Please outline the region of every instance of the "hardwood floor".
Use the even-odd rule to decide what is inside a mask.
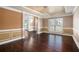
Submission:
[[[34,32],[35,33],[30,33],[28,38],[23,39],[19,40],[6,44],[0,46],[0,51],[6,52],[4,51],[8,52],[12,51],[13,52],[25,52],[23,51],[28,52],[75,52],[79,51],[75,43],[74,42],[72,37],[70,36],[68,36],[54,35],[46,33],[42,33],[38,35]]]

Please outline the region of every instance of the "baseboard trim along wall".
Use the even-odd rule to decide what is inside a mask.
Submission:
[[[8,39],[0,40],[0,45],[3,44],[7,43],[18,40],[24,38],[24,35],[22,38],[21,36],[19,37],[10,38]],[[25,30],[22,28],[18,28],[16,29],[12,29],[0,30],[0,34],[7,32],[12,31]],[[47,31],[41,31],[37,32],[37,34],[44,33],[50,33]],[[61,35],[72,36],[74,38],[73,35],[63,34],[58,34]],[[56,33],[52,33],[50,34],[54,34]],[[77,46],[79,46],[78,44],[77,42]],[[12,36],[11,33],[10,35]],[[45,28],[47,28],[46,26]],[[76,39],[74,39],[74,40],[75,40]]]
[[[22,11],[15,9],[7,6],[3,6],[0,8],[2,8],[13,11],[17,12],[22,13]]]
[[[75,36],[72,36],[74,41],[76,44],[79,50],[79,43],[76,38]]]
[[[22,28],[18,28],[16,29],[8,29],[0,30],[0,45],[14,41],[19,40],[24,38],[24,36],[22,36],[22,30],[21,32]]]
[[[73,33],[73,28],[63,28],[63,32],[63,33],[51,33],[52,34],[57,34],[61,35],[72,36],[74,34],[70,34],[64,33],[65,29],[66,30],[68,30],[72,32]],[[49,30],[48,32],[48,27],[40,27],[40,28],[39,32],[38,30],[38,34],[43,33],[50,33]],[[41,29],[45,29],[43,30],[41,30]],[[47,30],[46,31],[46,29],[47,29]]]
[[[21,39],[25,37],[19,37],[11,40],[6,39],[8,40],[1,42],[0,41],[0,45],[6,44],[17,40],[23,40]]]
[[[60,33],[62,34],[56,33],[50,33],[51,34],[63,35],[68,36],[74,36],[69,34],[64,34]],[[38,32],[37,34],[45,33],[49,33],[49,32],[42,31],[44,32]]]
[[[6,29],[0,30],[0,32],[1,32],[11,31],[22,30],[22,28],[19,28],[15,29]]]
[[[79,50],[79,31],[75,29],[73,29],[73,36],[72,36],[74,41],[76,44]]]

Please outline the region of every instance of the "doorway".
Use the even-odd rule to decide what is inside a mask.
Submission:
[[[35,33],[36,34],[38,30],[38,17],[36,17],[32,15],[24,13],[23,14],[23,35],[24,37],[28,37],[29,35],[30,34]]]

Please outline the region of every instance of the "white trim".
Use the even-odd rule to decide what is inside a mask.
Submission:
[[[76,44],[79,50],[79,42],[77,42],[77,39],[73,36],[72,36],[74,41],[75,41]]]
[[[74,29],[72,28],[62,28],[65,29]]]
[[[60,34],[60,35],[71,36],[73,35],[67,34]]]
[[[39,17],[39,16],[32,13],[27,12],[23,11],[23,16],[25,14],[30,16],[34,16]]]
[[[25,37],[23,36],[24,37],[12,38],[1,40],[0,41],[0,45],[8,43],[14,41],[19,40]],[[7,31],[11,31],[22,30],[24,28],[19,28],[17,29],[10,29],[0,30],[1,33],[0,34],[2,33],[6,33]],[[11,34],[10,33],[10,35],[11,35]]]
[[[0,42],[0,46],[1,45],[12,42],[14,41],[23,39],[25,37],[18,37],[18,38],[7,40],[3,42]]]
[[[63,27],[63,29],[72,29],[74,28],[67,27]],[[39,27],[42,28],[49,28],[47,27]]]
[[[34,15],[35,13],[39,14],[40,17],[41,15],[41,18],[52,18],[52,16],[55,17],[60,17],[67,16],[71,16],[73,14],[67,14],[59,16],[52,15],[51,17],[51,15],[42,13],[32,9],[28,7],[22,7],[25,8],[27,10],[31,11]]]
[[[37,31],[34,29],[29,29],[31,30],[27,30],[30,31]]]
[[[73,28],[73,32],[76,32],[79,36],[79,31]]]
[[[57,33],[53,33],[51,34],[55,34],[67,36],[73,36],[69,34]]]
[[[27,8],[24,7],[22,8],[25,8],[26,10],[26,11],[16,9],[17,8],[14,8],[6,6],[1,6],[0,8],[2,8],[13,11],[21,13],[23,13],[27,14],[38,17],[41,15],[36,15],[35,12],[31,11],[30,11],[30,9],[26,9]],[[28,13],[27,10],[28,10],[29,10]],[[32,12],[32,13],[31,14],[31,12]]]
[[[47,31],[41,31],[41,33],[50,33]]]
[[[75,13],[78,7],[79,6],[75,6],[75,8],[73,10],[73,15]]]
[[[41,34],[43,32],[38,31],[37,34]]]
[[[39,29],[44,28],[48,29],[48,27],[39,27],[41,28]]]
[[[21,7],[27,10],[25,11],[23,11],[23,13],[31,15],[38,17],[42,17],[43,14],[30,8],[23,6]]]
[[[79,50],[79,42],[76,40],[78,40],[73,34],[72,38],[73,36],[73,39],[75,42]],[[79,31],[73,28],[73,32],[74,34],[77,33],[79,37]]]
[[[0,30],[0,32],[4,32],[11,31],[22,30],[22,28],[17,28],[19,29],[6,29]]]
[[[72,16],[74,14],[65,14],[67,15],[63,14],[65,15],[58,15],[60,16],[56,15],[52,15],[48,17],[48,16],[43,17],[45,16],[41,17],[44,18],[50,19],[56,17],[61,17],[68,16]]]
[[[34,12],[32,13],[37,13],[41,15],[44,15],[42,13],[32,9],[28,7],[22,7],[25,8],[27,10]]]
[[[79,32],[79,31],[74,28],[72,29],[77,32],[78,34]]]
[[[38,31],[37,34],[46,33],[50,33],[47,31]]]
[[[51,33],[53,34],[57,34],[61,35],[72,36],[74,34],[70,35],[72,34],[68,34],[58,33]],[[45,31],[39,31],[38,34],[43,33],[49,33],[51,32]],[[47,29],[49,27],[40,27],[40,30],[42,28],[46,28]],[[72,29],[73,31],[73,28],[62,28],[65,29]]]
[[[50,33],[51,34],[56,34],[61,35],[70,36],[74,36],[69,34],[57,33]],[[46,33],[49,33],[48,31],[40,31],[36,34]]]
[[[43,18],[52,18],[52,16],[47,16],[49,15],[45,16],[47,15],[40,12],[34,10],[30,8],[22,6],[22,8],[26,9],[26,11],[24,10],[25,11],[21,10],[18,10],[18,9],[6,6],[4,6],[0,7],[0,8],[4,8],[12,11],[16,11],[16,12],[29,14],[35,16]],[[53,17],[58,17],[69,16],[73,14],[69,14],[67,15],[55,16],[53,14]]]
[[[6,9],[17,12],[22,13],[22,11],[20,10],[15,9],[10,7],[4,6],[0,7],[1,8],[2,8]]]

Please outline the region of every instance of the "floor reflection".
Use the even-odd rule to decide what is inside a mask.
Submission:
[[[34,33],[35,34],[31,34],[29,37],[29,39],[24,41],[25,45],[24,43],[24,51],[53,51],[57,52],[66,51],[73,51],[73,43],[69,43],[72,42],[73,42],[73,41],[72,37],[68,36],[55,35],[51,34],[43,33],[38,35]]]
[[[63,40],[62,36],[56,35],[49,35],[48,38],[48,46],[49,48],[53,48],[54,46],[54,49],[58,51],[59,49],[59,51],[62,50],[62,38]]]
[[[34,41],[33,37],[30,37],[28,45],[29,44],[31,47],[33,44],[33,39]]]
[[[58,51],[62,51],[62,45],[63,41],[61,40],[63,40],[62,36],[56,36],[55,41],[55,49]]]
[[[48,38],[48,46],[50,47],[54,47],[55,40],[55,36],[53,35],[49,35]]]

